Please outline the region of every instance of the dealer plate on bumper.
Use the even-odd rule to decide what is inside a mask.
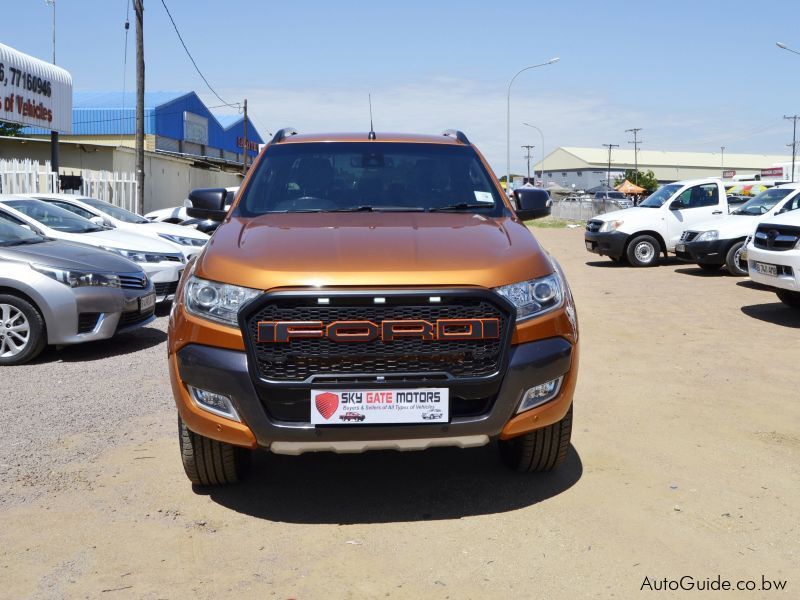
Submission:
[[[590,241],[585,241],[586,249],[589,251],[593,251],[594,249],[594,243]]]
[[[772,264],[757,262],[755,262],[754,265],[757,272],[761,274],[770,276],[777,277],[777,266]]]
[[[684,252],[686,251],[686,247],[685,244],[677,244],[676,247],[676,252]]]
[[[142,313],[149,312],[155,306],[156,302],[156,293],[152,293],[139,299],[139,312]]]
[[[311,423],[315,425],[359,425],[421,423],[440,423],[449,421],[449,391],[446,387],[417,389],[345,390],[311,390]]]

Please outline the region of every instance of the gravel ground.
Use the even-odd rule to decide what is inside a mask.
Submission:
[[[581,323],[581,370],[576,394],[573,444],[566,462],[556,473],[525,477],[502,468],[493,446],[469,450],[439,449],[415,453],[378,452],[359,455],[258,456],[250,479],[229,489],[193,490],[182,472],[177,447],[176,422],[165,361],[166,315],[143,330],[114,340],[45,353],[35,364],[2,369],[0,466],[0,598],[214,598],[225,597],[334,598],[630,598],[640,595],[644,580],[671,579],[788,580],[786,592],[739,592],[739,598],[798,598],[800,463],[800,410],[797,387],[800,315],[777,302],[775,295],[743,280],[673,262],[653,269],[631,269],[586,253],[580,229],[537,229],[534,234],[559,258],[573,287]]]

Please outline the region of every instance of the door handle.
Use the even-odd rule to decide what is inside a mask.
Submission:
[[[715,211],[713,211],[712,214],[717,215],[719,214],[723,214],[723,211],[719,210]]]

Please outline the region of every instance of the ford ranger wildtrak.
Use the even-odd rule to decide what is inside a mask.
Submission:
[[[569,446],[578,363],[578,324],[572,296],[560,265],[540,245],[522,221],[550,214],[550,200],[544,189],[517,190],[513,207],[482,155],[460,131],[448,131],[440,136],[377,134],[298,135],[292,130],[280,130],[260,154],[226,214],[224,189],[196,190],[190,194],[189,216],[222,221],[214,236],[182,277],[170,318],[168,356],[172,388],[179,414],[179,441],[185,472],[194,484],[211,485],[238,481],[254,449],[293,455],[313,451],[358,452],[374,449],[420,450],[435,446],[475,447],[498,439],[501,458],[519,471],[547,471],[563,463]]]

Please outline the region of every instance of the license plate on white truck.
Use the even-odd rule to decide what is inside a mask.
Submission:
[[[758,262],[754,263],[756,271],[760,274],[766,275],[768,276],[777,277],[777,266],[775,265],[764,263]]]
[[[440,423],[449,421],[449,390],[445,388],[426,388],[422,389],[343,390],[311,390],[311,424],[316,425],[365,425],[415,423]]]

